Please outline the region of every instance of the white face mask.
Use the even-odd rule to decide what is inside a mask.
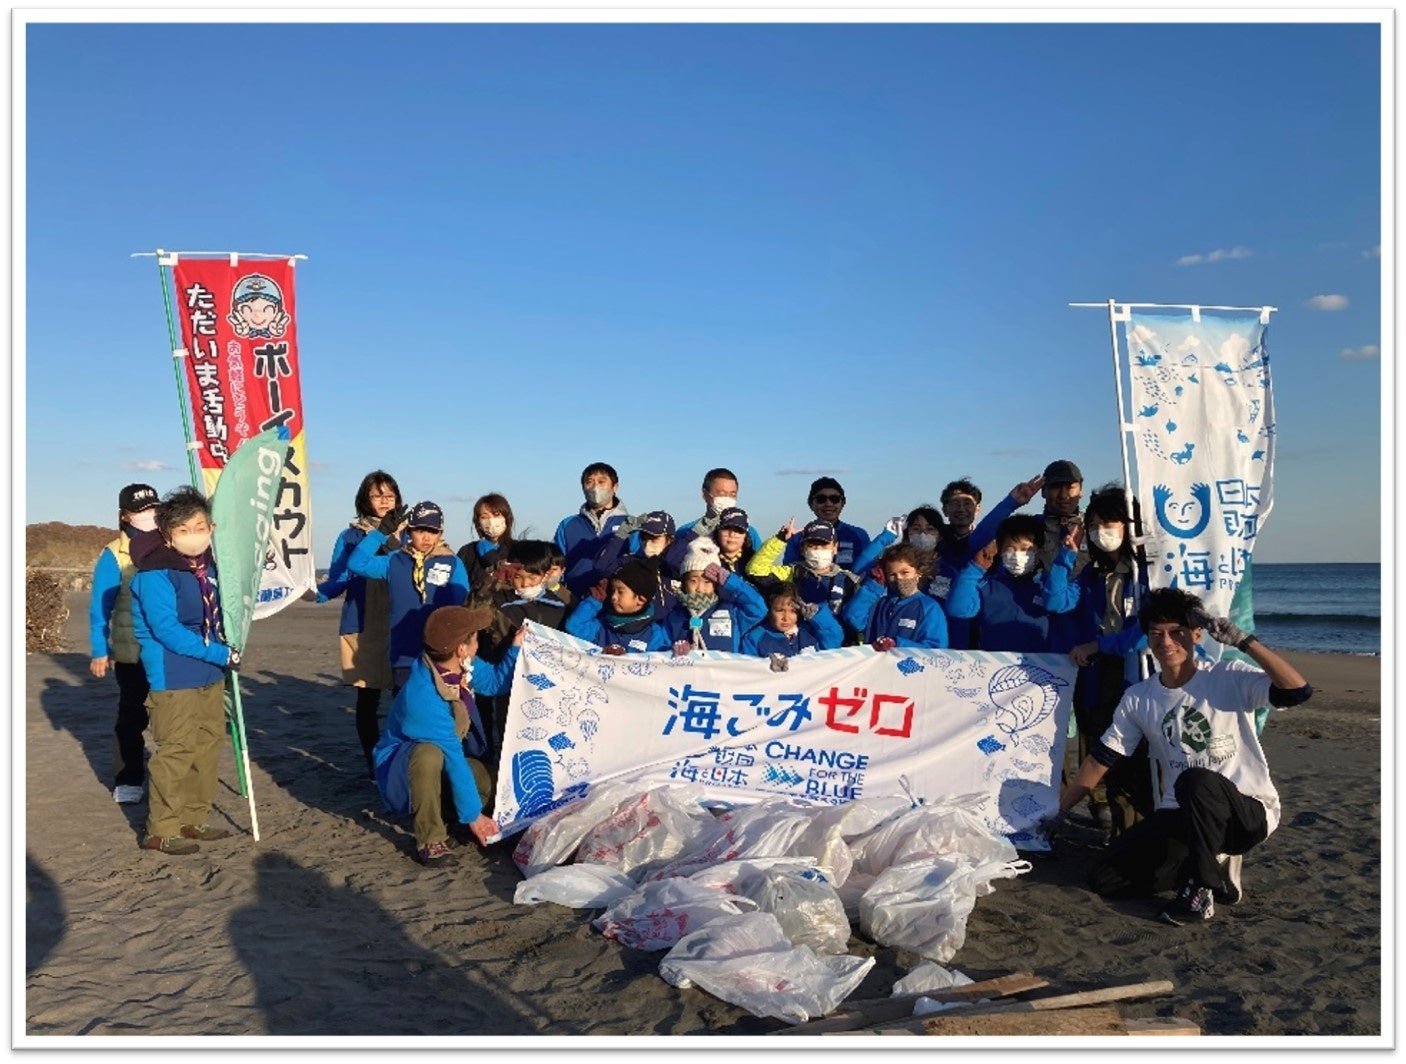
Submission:
[[[814,572],[821,572],[827,570],[833,564],[834,552],[827,548],[809,548],[803,550],[803,557],[805,565]]]
[[[910,545],[922,550],[931,551],[936,549],[938,538],[935,534],[913,532],[908,537]]]
[[[610,487],[593,485],[583,488],[583,492],[587,501],[593,506],[606,506],[611,500],[614,493]]]
[[[1094,530],[1092,534],[1093,541],[1101,550],[1111,553],[1116,552],[1122,545],[1124,541],[1124,534],[1121,527],[1115,525],[1111,526],[1102,526]]]
[[[717,496],[712,498],[712,509],[715,514],[720,514],[726,509],[737,506],[737,497]]]
[[[1023,576],[1033,568],[1034,560],[1034,555],[1032,551],[1024,550],[1007,550],[1002,553],[1001,557],[1002,563],[1007,572],[1014,576]]]
[[[545,583],[541,583],[516,589],[519,597],[524,600],[531,601],[541,597],[545,592],[546,588]]]
[[[660,555],[664,552],[666,545],[666,537],[659,537],[645,538],[643,542],[643,552],[646,557],[656,557]]]
[[[204,533],[176,533],[171,536],[171,546],[179,553],[187,557],[195,558],[203,554],[211,545],[212,535],[209,531]]]
[[[496,515],[489,515],[483,519],[481,527],[482,534],[486,537],[495,539],[500,536],[506,531],[507,523],[504,517]]]
[[[128,516],[127,523],[136,530],[146,532],[154,530],[156,526],[155,510],[148,509]]]

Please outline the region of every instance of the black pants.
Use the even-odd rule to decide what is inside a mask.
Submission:
[[[507,712],[509,701],[508,696],[489,696],[475,694],[476,704],[487,734],[488,748],[483,759],[490,768],[498,765],[505,739]]]
[[[1188,768],[1177,777],[1174,790],[1179,809],[1158,810],[1110,843],[1089,874],[1089,885],[1097,894],[1113,897],[1132,897],[1152,895],[1181,887],[1190,878],[1199,885],[1220,889],[1223,885],[1217,854],[1242,854],[1265,839],[1268,830],[1264,806],[1257,800],[1244,795],[1224,777],[1206,768]]]
[[[139,663],[113,662],[113,671],[119,687],[118,714],[114,730],[120,763],[115,779],[115,785],[141,786],[145,783],[146,777],[144,732],[149,723],[146,701],[150,688],[143,666]]]
[[[374,770],[372,753],[380,735],[378,711],[381,695],[380,689],[367,687],[356,688],[357,696],[355,711],[357,732],[365,757],[369,772]]]

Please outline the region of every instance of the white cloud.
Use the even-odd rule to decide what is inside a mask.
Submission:
[[[317,460],[309,460],[308,465],[309,472],[322,474],[331,471],[333,467],[330,462]]]
[[[1340,353],[1341,358],[1349,360],[1368,360],[1380,357],[1380,351],[1378,345],[1365,345],[1358,348],[1345,348]]]
[[[1381,247],[1378,243],[1371,248],[1364,250],[1361,254],[1363,259],[1380,259],[1381,251]]]
[[[1244,246],[1237,245],[1227,249],[1219,248],[1207,253],[1197,253],[1182,256],[1175,261],[1178,266],[1186,266],[1216,262],[1229,259],[1243,259],[1251,256],[1252,252]]]
[[[1349,306],[1349,299],[1345,295],[1337,294],[1319,294],[1309,299],[1305,304],[1308,308],[1323,311],[1339,311],[1345,309]]]
[[[784,468],[776,471],[774,475],[781,476],[817,476],[826,475],[833,476],[850,472],[847,468],[813,467],[798,467],[796,468]]]
[[[146,472],[172,470],[172,466],[158,460],[136,460],[119,463],[122,468]]]

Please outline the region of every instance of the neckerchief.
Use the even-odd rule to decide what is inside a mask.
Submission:
[[[451,709],[458,738],[462,740],[470,732],[471,722],[468,703],[474,696],[471,685],[471,673],[464,671],[452,671],[449,666],[435,662],[426,655],[424,659],[432,668],[437,692],[446,702]]]
[[[202,635],[208,645],[212,640],[225,643],[217,589],[213,582],[209,579],[207,567],[203,555],[197,559],[191,559],[191,566],[201,592],[203,610],[202,625]]]
[[[412,582],[422,601],[425,601],[425,585],[424,568],[427,555],[422,555],[412,547],[408,546],[404,549],[413,558]]]

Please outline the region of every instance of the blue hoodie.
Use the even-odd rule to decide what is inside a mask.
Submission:
[[[740,648],[741,653],[763,657],[781,653],[789,658],[800,654],[839,648],[844,640],[844,631],[831,610],[822,606],[815,613],[813,619],[799,619],[796,635],[788,637],[772,626],[768,618],[745,634]]]
[[[947,623],[942,607],[937,601],[920,591],[905,597],[886,591],[884,586],[871,579],[864,582],[852,598],[845,610],[844,619],[870,643],[881,637],[893,639],[897,646],[915,648],[943,648],[947,646]]]
[[[698,617],[705,647],[710,650],[738,652],[743,636],[762,620],[767,611],[761,595],[740,575],[730,572],[719,589],[716,603]],[[682,641],[692,642],[692,616],[680,599],[663,621],[671,643]]]
[[[1012,577],[997,560],[987,572],[974,562],[968,563],[952,586],[947,605],[948,612],[953,619],[977,617],[979,627],[980,649],[986,651],[1039,653],[1044,652],[1063,653],[1073,648],[1073,609],[1077,601],[1077,591],[1068,585],[1066,566],[1063,580],[1040,571],[1025,577]]]
[[[188,559],[166,545],[152,550],[139,564],[139,570],[132,581],[132,618],[145,672],[152,691],[199,689],[223,680],[230,650],[224,642],[208,640],[203,632],[205,616],[201,587]],[[211,552],[204,554],[209,582],[216,584],[217,576]]]
[[[389,554],[378,554],[387,537],[377,529],[366,533],[348,558],[347,568],[353,575],[387,581],[390,607],[389,655],[392,668],[410,667],[423,653],[424,623],[436,607],[464,604],[468,596],[467,574],[461,561],[451,553],[434,553],[424,560],[424,597],[415,587],[413,577],[415,560],[408,547]]]
[[[608,615],[602,620],[603,602],[588,594],[567,617],[564,629],[567,633],[603,648],[610,645],[620,645],[628,652],[643,652],[669,649],[671,644],[665,627],[655,619],[657,615],[652,602],[640,614],[617,625],[611,625]]]

